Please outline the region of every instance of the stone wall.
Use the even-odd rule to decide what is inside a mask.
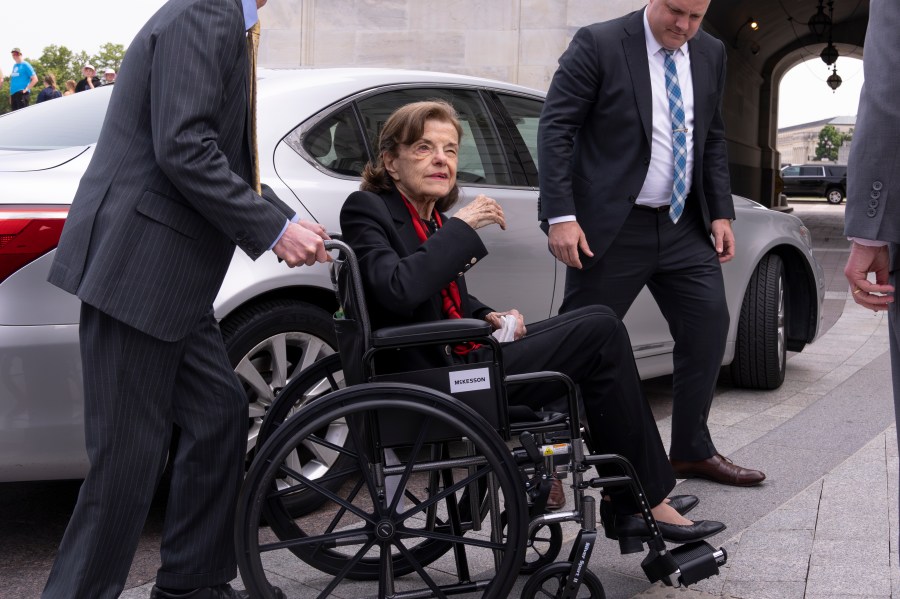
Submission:
[[[279,0],[268,4],[260,13],[263,30],[259,64],[266,67],[322,67],[345,66],[386,67],[435,70],[488,77],[546,90],[558,60],[578,27],[625,14],[645,6],[643,0]]]

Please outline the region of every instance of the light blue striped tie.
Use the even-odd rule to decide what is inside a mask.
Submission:
[[[673,189],[670,204],[669,216],[673,223],[677,223],[684,209],[687,188],[686,183],[687,150],[684,106],[675,63],[672,51],[663,48],[667,95],[670,111],[672,133],[674,164],[674,174]]]

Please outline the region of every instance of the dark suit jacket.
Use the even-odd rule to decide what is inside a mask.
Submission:
[[[115,318],[152,336],[170,341],[182,338],[211,307],[237,245],[254,260],[273,243],[294,211],[278,201],[263,201],[250,187],[252,156],[249,143],[248,60],[241,0],[170,0],[147,22],[130,45],[117,80],[95,152],[75,196],[50,273],[49,281]]]
[[[540,195],[539,218],[544,221],[552,217],[575,215],[594,254],[594,258],[581,257],[582,263],[589,267],[599,259],[616,237],[642,187],[650,164],[652,125],[651,88],[642,10],[626,16],[580,29],[561,58],[547,95],[539,125]],[[734,218],[721,107],[725,80],[725,49],[721,42],[701,30],[688,42],[694,90],[694,159],[692,187],[687,203],[699,203],[707,230],[712,219]]]
[[[487,250],[476,231],[459,219],[442,216],[443,226],[423,243],[419,240],[408,212],[399,193],[395,190],[391,193],[355,192],[348,197],[341,210],[340,219],[342,237],[354,251],[358,258],[373,330],[388,326],[443,320],[441,290],[455,280],[459,287],[464,318],[482,318],[492,310],[468,293],[464,273],[487,255]],[[448,356],[439,357],[439,352],[408,352],[401,364],[409,368],[411,361],[419,367],[436,366],[449,363]]]
[[[897,41],[897,29],[900,25],[900,4],[890,0],[871,0],[869,10],[869,20],[866,36],[866,47],[874,50],[866,53],[864,64],[866,78],[860,97],[858,115],[848,166],[848,189],[845,216],[845,231],[850,236],[891,242],[891,270],[896,271],[900,266],[900,161],[898,153],[896,128],[900,118],[900,78],[895,74],[900,63],[900,45]]]

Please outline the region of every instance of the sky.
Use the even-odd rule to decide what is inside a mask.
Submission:
[[[26,0],[10,12],[6,11],[0,18],[0,68],[7,77],[13,65],[10,53],[11,47],[20,47],[26,57],[39,57],[44,47],[54,44],[67,47],[74,52],[97,53],[102,43],[118,43],[126,47],[143,24],[166,0]],[[842,85],[833,93],[825,82],[830,72],[817,57],[795,67],[785,75],[780,92],[778,127],[784,127],[833,117],[856,114],[859,93],[863,78],[861,60],[840,57],[837,64],[839,73],[843,80]]]

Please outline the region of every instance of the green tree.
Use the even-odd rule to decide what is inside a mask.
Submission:
[[[98,54],[92,57],[92,64],[97,67],[98,76],[102,77],[103,73],[107,68],[111,68],[118,72],[125,54],[125,47],[120,44],[107,43],[101,46]]]
[[[84,51],[74,52],[64,46],[51,45],[44,48],[40,58],[36,59],[25,57],[25,61],[32,65],[38,78],[38,82],[33,89],[32,96],[32,105],[36,100],[38,93],[44,88],[43,77],[48,73],[53,73],[56,79],[58,90],[65,91],[65,80],[72,79],[78,81],[83,78],[82,71],[83,64],[90,63],[96,67],[98,76],[102,78],[102,74],[106,68],[112,68],[119,72],[125,53],[126,49],[122,44],[105,43],[101,46],[98,54],[90,55]],[[10,112],[9,80],[7,73],[6,78],[0,81],[0,115]]]
[[[838,156],[838,148],[842,145],[845,135],[841,133],[832,125],[825,125],[820,131],[817,145],[815,155],[816,160],[825,160],[836,161]]]

